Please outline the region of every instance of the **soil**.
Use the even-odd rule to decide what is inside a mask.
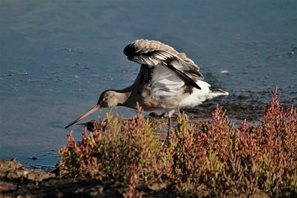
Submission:
[[[118,182],[112,181],[108,181],[104,182],[84,177],[61,177],[57,175],[58,171],[57,169],[51,172],[40,170],[27,169],[20,163],[14,159],[10,160],[0,160],[0,197],[72,197],[123,197],[126,189],[124,185]],[[152,189],[144,188],[140,189],[145,197],[176,197],[177,193],[169,187],[163,188],[152,186]]]

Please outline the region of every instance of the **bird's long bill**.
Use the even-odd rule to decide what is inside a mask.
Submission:
[[[66,126],[65,125],[65,129],[66,129],[76,123],[83,119],[92,114],[98,110],[100,109],[100,105],[97,104],[94,106],[88,111],[73,121]]]

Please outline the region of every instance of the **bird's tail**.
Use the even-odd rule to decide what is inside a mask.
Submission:
[[[210,94],[214,96],[212,97],[225,96],[229,95],[229,93],[228,92],[221,89],[217,88],[211,86],[210,88],[209,86]]]

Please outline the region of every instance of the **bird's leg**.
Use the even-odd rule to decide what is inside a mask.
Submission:
[[[168,127],[167,133],[164,143],[164,145],[169,145],[170,132],[171,128],[171,118],[172,117],[168,116],[168,125],[167,123]]]
[[[171,118],[172,117],[168,116],[168,126],[170,130],[171,128]]]
[[[167,111],[168,121],[168,127],[167,136],[165,140],[165,144],[168,144],[169,143],[170,133],[172,126],[171,121],[171,117],[175,111],[176,110],[172,110],[168,112]]]
[[[181,109],[178,109],[178,112],[181,114],[185,113],[185,111]]]

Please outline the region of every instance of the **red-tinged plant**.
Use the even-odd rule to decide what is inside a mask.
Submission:
[[[297,146],[296,142],[297,130],[297,119],[296,108],[292,107],[284,112],[279,102],[277,89],[275,90],[270,103],[266,110],[264,117],[263,125],[258,128],[257,133],[261,151],[257,159],[257,172],[259,179],[259,187],[263,190],[275,194],[279,194],[282,189],[290,183],[297,183],[291,178],[296,176],[296,169],[297,165],[296,156]],[[296,187],[292,186],[296,190]]]
[[[66,174],[70,173],[73,175],[75,175],[79,173],[79,165],[80,167],[78,155],[76,155],[76,143],[73,136],[73,132],[71,131],[67,136],[67,145],[64,147],[60,149],[60,153],[61,159],[59,163],[60,174]]]
[[[178,118],[178,125],[176,131],[176,135],[169,139],[171,148],[167,148],[167,155],[172,155],[171,173],[170,178],[175,182],[177,187],[182,194],[192,194],[210,196],[234,195],[238,196],[243,194],[252,195],[259,193],[265,193],[275,196],[281,195],[284,189],[289,188],[296,193],[296,158],[294,158],[296,149],[296,143],[287,144],[288,141],[296,138],[296,109],[292,107],[286,113],[282,110],[275,91],[264,118],[263,125],[257,126],[250,126],[244,120],[239,128],[232,128],[229,120],[220,106],[214,111],[211,123],[206,133],[198,129],[193,130],[190,124],[185,121],[182,116]]]
[[[137,191],[137,189],[136,189],[139,182],[137,167],[135,164],[132,164],[130,169],[130,173],[129,182],[128,191],[124,193],[124,197],[127,198],[140,198],[142,197],[142,193]]]
[[[154,178],[158,178],[162,171],[157,172],[158,160],[161,146],[161,141],[153,135],[149,120],[144,119],[141,108],[139,106],[137,115],[129,121],[121,120],[119,116],[114,116],[107,112],[106,120],[100,123],[96,130],[92,133],[88,135],[85,129],[81,142],[75,142],[71,134],[69,136],[67,146],[61,149],[60,153],[61,155],[60,168],[62,174],[70,174],[74,175],[79,174],[99,178],[109,178],[114,180],[123,181],[129,174],[130,164],[136,164],[140,180],[146,182],[153,182]]]
[[[177,119],[177,127],[174,133],[170,128],[169,135],[169,141],[167,147],[165,147],[164,154],[170,161],[170,166],[167,162],[165,171],[167,176],[175,183],[180,184],[186,183],[189,176],[193,167],[192,161],[190,160],[193,156],[191,151],[193,142],[193,133],[191,130],[191,126],[187,123],[187,119],[184,114],[180,114]]]

